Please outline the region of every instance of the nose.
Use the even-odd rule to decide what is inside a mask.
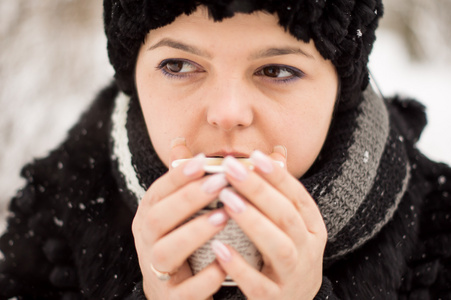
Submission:
[[[254,116],[253,108],[251,98],[252,92],[250,87],[246,85],[245,80],[235,79],[225,79],[210,87],[212,92],[208,101],[207,120],[210,125],[225,131],[230,131],[234,129],[245,128],[252,124]]]

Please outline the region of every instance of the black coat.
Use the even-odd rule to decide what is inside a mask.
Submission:
[[[111,157],[110,120],[117,88],[113,86],[104,90],[90,108],[70,132],[66,141],[45,158],[37,160],[23,169],[22,174],[28,182],[11,202],[7,230],[0,240],[0,248],[4,257],[0,264],[0,299],[8,299],[15,296],[19,299],[145,299],[141,285],[142,277],[138,263],[131,227],[135,209],[128,204],[132,196],[123,183],[117,164]],[[414,144],[424,126],[416,119],[422,115],[422,107],[415,102],[392,99],[388,109],[398,122],[398,126],[406,138],[407,150],[412,171],[408,188],[392,218],[377,235],[356,250],[325,266],[323,284],[316,299],[451,299],[451,169],[445,165],[432,162],[415,149]],[[235,288],[223,288],[214,299],[239,299],[241,293]]]

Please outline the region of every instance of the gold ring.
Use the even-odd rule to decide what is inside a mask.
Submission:
[[[162,281],[168,281],[171,277],[171,273],[167,272],[161,272],[154,268],[153,264],[152,264],[150,265],[151,269],[158,279]]]

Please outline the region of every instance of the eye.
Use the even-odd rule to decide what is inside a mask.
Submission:
[[[165,68],[169,71],[175,73],[186,73],[191,72],[196,70],[196,67],[188,62],[184,61],[169,61],[168,63],[167,61]]]
[[[268,77],[269,78],[277,81],[281,81],[285,82],[291,80],[301,78],[305,75],[304,74],[303,72],[296,68],[283,65],[267,65],[262,67],[258,70],[255,73],[256,76]]]
[[[179,77],[186,76],[193,73],[198,73],[203,72],[202,68],[196,64],[192,62],[187,60],[177,59],[168,59],[163,61],[158,65],[157,69],[161,70],[165,75],[171,76],[175,76]]]

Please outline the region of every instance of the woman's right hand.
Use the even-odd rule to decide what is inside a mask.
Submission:
[[[198,155],[193,159],[168,172],[153,183],[141,201],[133,222],[132,229],[141,270],[143,277],[143,287],[147,299],[211,299],[213,294],[221,287],[226,275],[216,261],[194,276],[187,262],[187,258],[196,250],[224,228],[228,217],[222,208],[200,216],[184,224],[191,216],[217,198],[219,193],[227,184],[224,176],[220,174],[204,177],[204,156]],[[172,147],[171,158],[175,159],[188,158],[192,156],[183,142]],[[161,272],[167,272],[172,274],[168,281],[161,281],[152,270],[151,266]]]

